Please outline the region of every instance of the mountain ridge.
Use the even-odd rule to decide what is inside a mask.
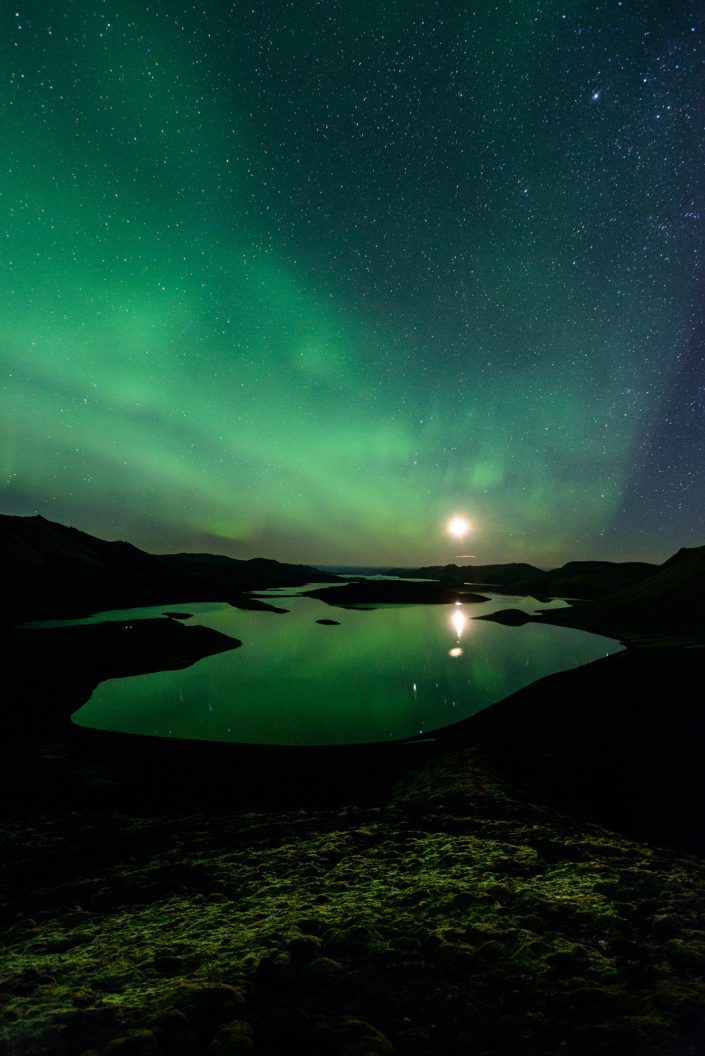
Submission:
[[[212,560],[199,559],[199,555],[152,555],[127,542],[102,540],[73,527],[50,521],[41,516],[21,517],[0,514],[0,577],[5,601],[3,617],[6,622],[45,618],[77,617],[104,610],[203,600],[226,600],[245,591],[266,589],[277,586],[299,586],[311,582],[340,582],[339,577],[303,565],[288,565],[264,557],[241,562],[221,555],[202,555]]]
[[[642,562],[572,561],[559,568],[546,570],[524,563],[458,566],[454,564],[416,568],[395,568],[387,570],[386,574],[407,578],[428,578],[467,586],[500,587],[503,593],[534,596],[540,600],[551,597],[596,598],[615,590],[630,586],[655,573],[661,566]]]
[[[647,577],[620,590],[614,591],[596,599],[575,601],[569,608],[540,610],[534,616],[510,608],[480,618],[517,626],[527,622],[540,622],[583,630],[617,639],[627,646],[643,648],[701,648],[705,646],[705,546],[694,548],[682,548]]]

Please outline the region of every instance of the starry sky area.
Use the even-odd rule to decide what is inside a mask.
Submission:
[[[491,2],[255,0],[242,3],[121,0],[18,1],[0,11],[1,208],[0,418],[1,512],[43,516],[156,552],[191,550],[316,563],[425,564],[471,556],[479,562],[525,560],[545,567],[572,559],[663,560],[680,546],[705,545],[705,291],[702,266],[705,175],[705,8],[700,0]],[[466,516],[474,529],[461,543],[447,536],[447,521]]]

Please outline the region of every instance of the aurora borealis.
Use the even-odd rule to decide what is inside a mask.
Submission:
[[[41,514],[107,538],[124,538],[154,552],[198,550],[317,563],[436,564],[467,552],[484,562],[521,559],[548,566],[574,558],[663,560],[677,547],[704,543],[702,254],[705,20],[702,4],[648,2],[343,3],[309,0],[202,4],[23,0],[2,10],[2,304],[2,513]],[[467,517],[475,529],[461,549],[443,530],[453,515]]]

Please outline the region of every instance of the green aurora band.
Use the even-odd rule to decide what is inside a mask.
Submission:
[[[466,142],[473,193],[455,209],[467,219],[462,234],[447,235],[443,200],[423,214],[410,201],[369,217],[354,251],[332,221],[322,237],[318,203],[343,165],[306,145],[299,154],[281,145],[283,116],[267,125],[254,71],[263,54],[251,44],[279,31],[276,70],[302,67],[301,44],[287,43],[287,17],[328,62],[328,94],[340,111],[345,88],[377,114],[387,91],[384,43],[364,86],[344,84],[367,44],[350,31],[345,62],[317,34],[315,5],[275,6],[282,20],[272,30],[264,7],[238,45],[226,41],[237,15],[229,7],[194,15],[169,2],[147,10],[127,3],[79,3],[21,5],[3,14],[3,252],[1,321],[3,510],[60,519],[107,538],[124,538],[153,551],[196,549],[309,562],[395,564],[453,560],[459,550],[486,560],[529,560],[545,565],[577,557],[666,557],[662,541],[605,540],[636,448],[658,404],[692,295],[691,265],[664,260],[647,204],[649,183],[660,173],[655,161],[642,172],[621,159],[608,175],[586,164],[624,123],[624,112],[597,115],[570,84],[539,118],[535,105],[547,94],[554,38],[537,35],[528,6],[491,30],[504,52],[497,78],[486,77],[488,36],[475,37],[477,75],[468,73],[478,114],[475,143]],[[373,222],[404,223],[393,284],[362,275]],[[419,28],[414,5],[387,25],[390,55]],[[300,127],[321,93],[312,73],[293,105]],[[453,513],[469,517],[474,534],[461,544],[448,540],[444,526]],[[444,291],[424,278],[424,244],[434,271],[446,269]],[[566,159],[570,122],[585,145]],[[588,7],[567,4],[572,23]],[[285,91],[275,80],[270,95],[279,101]]]

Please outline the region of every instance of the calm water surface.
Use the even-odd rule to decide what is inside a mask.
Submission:
[[[516,629],[471,618],[508,606],[536,610],[536,600],[493,595],[490,603],[457,606],[437,605],[378,606],[374,611],[338,609],[308,597],[289,597],[280,603],[291,610],[288,614],[241,611],[222,603],[190,603],[101,614],[81,623],[104,619],[152,617],[168,610],[194,613],[186,625],[201,624],[242,640],[242,648],[203,659],[188,669],[108,680],[99,685],[86,705],[72,717],[79,725],[115,731],[182,738],[279,744],[332,744],[373,742],[413,736],[463,719],[543,676],[591,661],[622,649],[617,641],[570,629],[530,624]],[[341,626],[321,626],[315,620],[338,619]]]

